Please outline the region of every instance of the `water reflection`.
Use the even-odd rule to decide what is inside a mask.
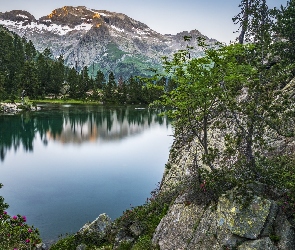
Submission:
[[[71,143],[72,144],[80,144],[88,142],[102,143],[110,141],[119,140],[125,137],[135,135],[156,124],[164,124],[169,125],[169,121],[165,118],[158,116],[159,112],[145,108],[125,107],[118,107],[108,108],[100,106],[56,105],[42,105],[42,111],[24,113],[16,115],[0,115],[0,155],[1,161],[4,161],[6,153],[13,148],[16,152],[21,145],[27,151],[33,151],[33,144],[34,138],[39,135],[45,146],[51,140],[57,141],[63,144]]]

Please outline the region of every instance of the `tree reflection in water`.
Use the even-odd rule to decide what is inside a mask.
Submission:
[[[0,155],[1,161],[4,161],[6,153],[13,148],[16,152],[21,145],[27,151],[33,151],[34,139],[39,135],[45,146],[46,146],[51,139],[63,143],[75,143],[80,144],[86,142],[109,141],[121,139],[127,136],[131,136],[139,133],[150,127],[158,124],[161,125],[165,123],[169,126],[169,120],[158,115],[160,112],[146,108],[142,109],[137,109],[133,106],[127,107],[111,107],[83,105],[43,105],[42,111],[34,112],[30,112],[13,115],[0,115]]]

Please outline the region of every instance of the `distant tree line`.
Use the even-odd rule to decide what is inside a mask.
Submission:
[[[132,76],[125,80],[121,76],[117,81],[113,72],[110,71],[107,76],[99,69],[95,78],[90,77],[86,66],[79,72],[74,68],[70,68],[66,66],[62,55],[55,59],[51,53],[50,49],[46,48],[42,53],[37,51],[32,42],[20,37],[0,25],[0,100],[8,100],[13,101],[21,98],[22,92],[31,99],[43,99],[47,97],[56,98],[66,98],[87,100],[100,101],[104,103],[131,104],[147,104],[152,102],[162,96],[165,92],[175,88],[173,81],[166,77],[145,79],[138,77]]]
[[[148,109],[140,110],[140,112],[134,108],[128,107],[116,106],[111,108],[107,107],[93,107],[92,111],[97,111],[95,112],[86,112],[89,110],[89,106],[85,107],[83,106],[79,107],[79,112],[75,112],[77,108],[76,105],[73,109],[69,109],[60,113],[60,109],[58,112],[52,111],[54,114],[54,118],[45,116],[41,113],[37,112],[33,112],[27,113],[26,119],[19,115],[10,116],[9,118],[6,116],[0,116],[0,162],[4,160],[7,152],[12,148],[16,150],[21,147],[26,151],[33,151],[34,147],[34,138],[38,135],[46,146],[48,142],[48,132],[50,132],[50,136],[55,139],[61,135],[63,131],[63,125],[65,121],[70,124],[73,129],[72,133],[75,134],[75,129],[88,123],[91,125],[91,128],[96,128],[95,130],[91,130],[91,134],[95,131],[100,131],[99,135],[103,137],[108,135],[108,131],[111,131],[114,126],[126,122],[130,125],[141,127],[148,125],[151,126],[154,122],[161,125],[165,123],[169,124],[170,121],[157,114],[161,111]],[[83,134],[79,130],[78,134]]]

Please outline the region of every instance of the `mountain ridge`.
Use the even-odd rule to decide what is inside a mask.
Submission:
[[[74,7],[70,6],[64,6],[64,7],[56,9],[46,16],[41,17],[37,20],[33,15],[26,11],[20,10],[15,10],[3,13],[0,12],[0,24],[19,35],[32,41],[37,50],[42,51],[47,47],[51,49],[53,57],[58,57],[63,54],[66,65],[72,67],[76,67],[79,71],[85,66],[89,68],[89,72],[94,75],[97,70],[101,69],[105,72],[113,71],[117,76],[120,74],[126,77],[129,75],[148,75],[150,74],[146,69],[153,67],[161,69],[161,57],[165,56],[170,57],[179,49],[185,49],[187,45],[195,48],[191,51],[192,57],[197,57],[203,54],[202,49],[198,47],[197,40],[198,37],[203,37],[207,43],[213,45],[217,41],[209,38],[203,35],[197,30],[180,32],[175,35],[167,34],[163,35],[153,30],[143,23],[131,18],[124,14],[102,10],[96,10],[81,6]],[[192,36],[191,41],[183,41],[183,35]]]

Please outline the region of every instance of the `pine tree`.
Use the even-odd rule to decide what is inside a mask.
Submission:
[[[108,103],[111,102],[115,102],[114,97],[115,92],[116,90],[116,86],[115,77],[113,72],[110,72],[109,74],[109,78],[107,83],[104,89],[104,96],[103,100]]]
[[[100,70],[98,70],[97,73],[95,80],[95,85],[96,83],[97,88],[102,89],[103,89],[106,83],[105,77],[102,71]]]
[[[79,96],[79,80],[78,75],[75,69],[73,68],[71,69],[70,70],[68,76],[67,81],[69,85],[69,94],[71,98],[78,98]]]
[[[51,81],[49,86],[48,87],[48,92],[53,94],[56,96],[59,94],[63,83],[64,83],[65,77],[64,72],[65,74],[65,69],[63,56],[61,55],[58,59],[57,61],[52,64],[52,68]]]

